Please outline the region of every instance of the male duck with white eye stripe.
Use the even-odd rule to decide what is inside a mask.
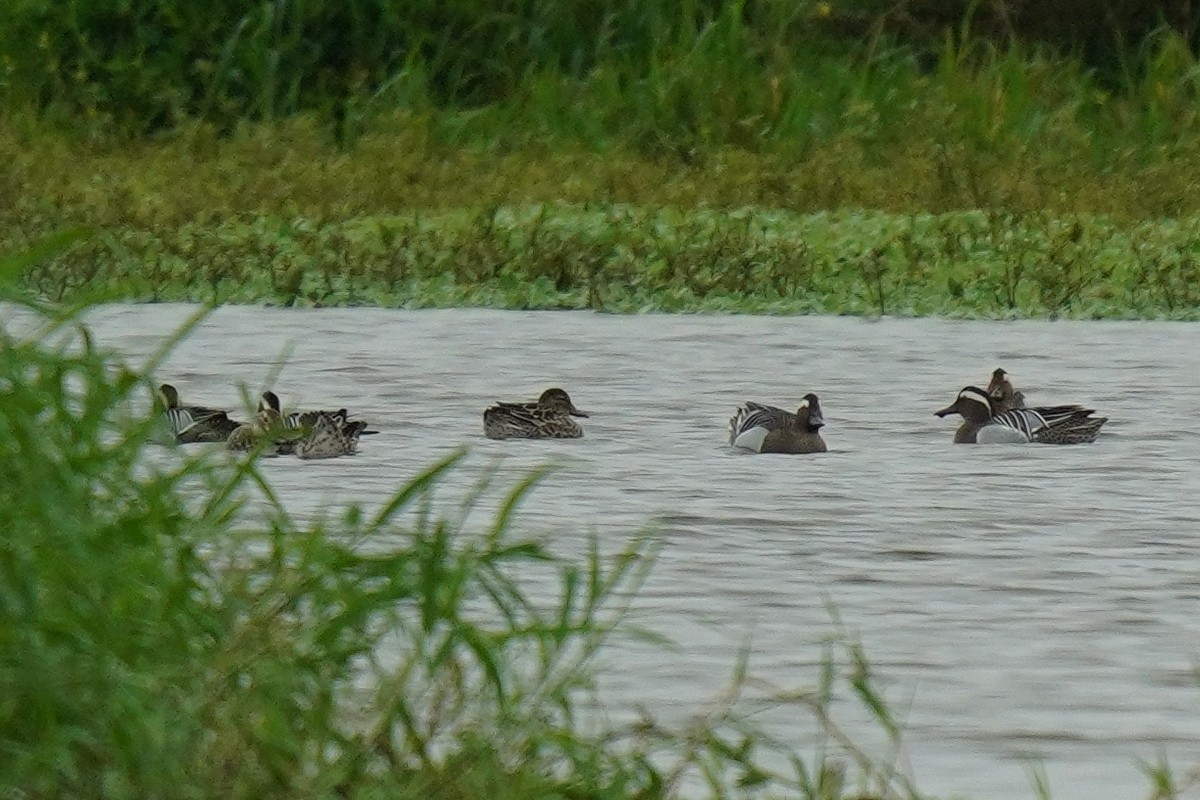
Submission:
[[[748,401],[735,412],[729,423],[730,445],[760,453],[774,453],[805,454],[827,452],[827,446],[818,432],[825,424],[817,395],[810,393],[805,395],[796,413],[792,413],[776,407]]]
[[[225,411],[201,406],[186,406],[181,404],[176,388],[172,385],[164,383],[159,388],[154,402],[162,414],[170,437],[180,444],[224,442],[241,424],[230,419]]]
[[[959,392],[954,403],[934,413],[941,418],[957,412],[965,420],[955,433],[954,443],[1005,443],[1081,444],[1094,442],[1107,418],[1091,416],[1095,411],[1079,405],[1028,408],[1016,408],[998,413],[989,394],[978,387],[968,386]]]

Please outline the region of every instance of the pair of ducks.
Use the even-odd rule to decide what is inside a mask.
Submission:
[[[941,418],[957,412],[964,420],[954,436],[954,443],[1019,443],[1072,444],[1094,442],[1108,418],[1092,416],[1095,410],[1076,404],[1026,408],[1024,394],[1014,388],[1005,370],[996,368],[986,390],[970,385],[960,391],[953,404],[934,413]],[[729,423],[729,445],[759,453],[804,454],[826,452],[827,447],[819,432],[825,422],[817,394],[806,394],[795,413],[776,407],[749,401],[737,409]],[[584,432],[571,416],[588,416],[575,408],[565,390],[555,388],[547,390],[535,403],[500,403],[484,412],[484,430],[488,438],[579,438]]]
[[[1033,407],[1025,407],[1024,394],[1015,389],[1004,370],[997,367],[986,390],[973,386],[964,387],[950,406],[935,412],[939,418],[958,413],[965,420],[955,433],[954,443],[1018,443],[1077,444],[1094,442],[1108,418],[1092,416],[1096,411],[1077,404]]]
[[[730,423],[730,444],[757,452],[802,453],[825,452],[827,447],[818,433],[824,422],[817,395],[807,394],[795,414],[773,406],[748,402],[738,409]],[[583,430],[573,417],[588,417],[587,413],[576,408],[566,391],[556,387],[544,391],[537,401],[526,403],[500,402],[484,411],[483,418],[485,435],[492,439],[513,439],[579,438],[583,436]]]
[[[953,404],[934,413],[940,417],[958,413],[964,420],[954,435],[954,443],[1019,443],[1074,444],[1094,442],[1107,417],[1093,417],[1094,410],[1075,404],[1026,408],[1024,394],[1014,388],[1005,370],[997,367],[986,390],[973,386],[966,387],[959,392]],[[810,453],[825,452],[827,448],[819,433],[824,421],[816,394],[807,394],[795,414],[770,406],[747,402],[730,421],[730,445],[762,453]]]
[[[302,459],[327,458],[355,454],[360,435],[376,433],[367,429],[367,422],[349,420],[346,408],[335,411],[314,411],[282,413],[279,399],[274,392],[266,391],[261,396],[256,414],[250,422],[240,423],[229,418],[226,411],[207,407],[181,404],[176,388],[169,384],[162,384],[159,388],[157,401],[162,409],[169,431],[178,444],[224,442],[230,450],[245,451],[259,449],[268,454],[293,454]]]
[[[1094,442],[1108,418],[1092,416],[1095,410],[1076,404],[1026,408],[1023,393],[1014,388],[1004,369],[996,368],[986,390],[973,386],[966,387],[959,392],[954,403],[934,413],[941,418],[958,413],[964,420],[954,435],[954,443],[1019,443],[1074,444]],[[787,453],[814,453],[827,451],[818,431],[824,422],[816,395],[808,393],[795,414],[770,406],[747,402],[730,421],[730,445],[758,452]]]

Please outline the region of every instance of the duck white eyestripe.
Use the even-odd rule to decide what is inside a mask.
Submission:
[[[982,405],[987,409],[989,414],[991,413],[991,405],[987,398],[981,394],[973,391],[964,391],[959,393],[959,399],[963,399],[978,403]]]

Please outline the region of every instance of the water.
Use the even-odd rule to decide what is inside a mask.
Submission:
[[[235,404],[240,381],[256,394],[282,353],[288,357],[274,385],[289,407],[349,405],[381,428],[356,458],[309,464],[280,459],[263,462],[284,499],[304,514],[343,500],[374,500],[464,442],[472,446],[461,485],[499,457],[512,474],[554,458],[563,465],[523,507],[522,528],[549,532],[556,546],[569,553],[590,528],[614,548],[652,520],[668,542],[639,606],[642,621],[681,642],[676,654],[625,643],[609,654],[605,696],[616,706],[643,706],[676,720],[724,686],[739,647],[751,642],[753,670],[787,686],[811,682],[818,641],[831,632],[828,602],[861,640],[907,722],[905,759],[923,790],[984,800],[1033,796],[1027,769],[1032,758],[1044,765],[1056,798],[1143,797],[1149,789],[1135,762],[1168,755],[1178,768],[1200,762],[1200,690],[1193,675],[1200,640],[1199,437],[1194,420],[1200,357],[1200,326],[1176,323],[1028,322],[598,315],[589,313],[222,308],[181,345],[158,373],[192,402]],[[954,422],[933,417],[967,383],[981,383],[1001,364],[1033,404],[1085,402],[1111,418],[1098,444],[1085,447],[953,446]],[[808,390],[821,397],[830,453],[822,456],[746,456],[726,449],[724,427],[735,405],[748,398],[793,407]],[[493,399],[530,399],[550,385],[562,385],[590,416],[582,441],[492,442],[482,438],[480,413]],[[185,305],[104,307],[93,318],[99,341],[140,361],[193,310]]]

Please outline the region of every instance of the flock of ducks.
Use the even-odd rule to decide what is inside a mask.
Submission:
[[[180,444],[224,442],[229,449],[237,451],[259,450],[270,455],[294,455],[303,459],[331,458],[356,453],[360,436],[379,432],[367,429],[367,422],[349,419],[348,410],[327,411],[323,410],[283,413],[278,396],[272,391],[262,392],[255,416],[248,422],[238,422],[230,418],[225,410],[193,405],[182,405],[175,386],[164,384],[159,387],[156,399],[171,438]]]
[[[1094,410],[1077,404],[1049,406],[1025,407],[1024,394],[1014,389],[1004,370],[997,368],[986,390],[971,386],[962,389],[953,404],[934,413],[941,418],[957,413],[965,420],[955,433],[954,443],[1013,443],[1076,444],[1094,442],[1108,417],[1093,417]]]
[[[305,460],[355,454],[360,436],[377,433],[363,421],[351,420],[346,409],[283,413],[277,396],[271,390],[262,393],[255,418],[243,423],[232,420],[224,410],[181,404],[176,388],[164,383],[158,390],[158,401],[171,435],[177,443],[224,442],[232,450],[296,456]],[[958,413],[964,420],[954,434],[954,443],[1019,443],[1074,444],[1094,442],[1107,418],[1092,416],[1096,411],[1080,405],[1026,406],[1024,394],[1014,388],[1005,370],[996,368],[986,389],[970,385],[960,390],[952,404],[934,413],[940,418]],[[796,412],[750,401],[738,408],[729,422],[729,445],[754,452],[803,454],[824,452],[828,449],[819,432],[825,424],[818,397],[811,393],[804,396]],[[483,412],[484,434],[491,439],[567,439],[583,437],[583,429],[575,419],[589,416],[576,408],[565,390],[551,387],[534,402],[519,403],[499,402]]]
[[[996,368],[986,389],[968,386],[960,390],[952,405],[933,413],[940,418],[958,413],[964,420],[954,435],[954,443],[979,444],[1006,443],[1078,444],[1094,442],[1107,418],[1093,416],[1094,410],[1077,404],[1027,407],[1023,393],[1014,388],[1005,370]],[[736,411],[729,424],[729,445],[757,452],[784,453],[824,453],[827,448],[819,433],[824,421],[817,395],[807,394],[795,414],[776,407],[749,402]]]

